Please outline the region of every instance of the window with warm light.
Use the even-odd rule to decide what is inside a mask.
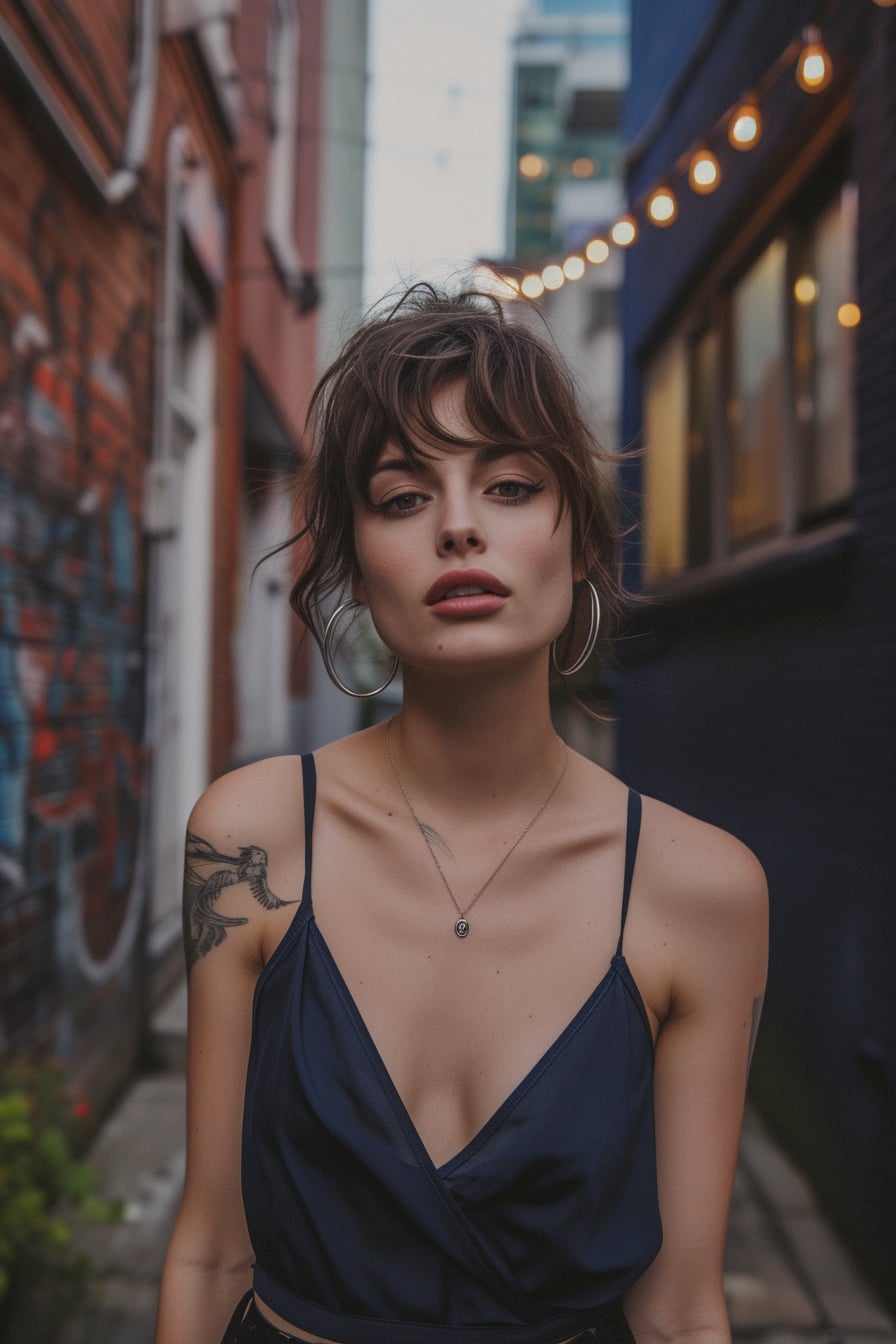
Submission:
[[[685,536],[687,566],[692,567],[708,563],[712,557],[712,533],[713,493],[716,477],[712,450],[717,439],[718,393],[721,366],[719,333],[714,327],[708,327],[694,334],[689,344],[687,363],[688,384]]]
[[[853,185],[847,185],[805,233],[799,263],[802,275],[810,278],[816,288],[810,302],[794,304],[794,368],[796,391],[796,425],[799,448],[799,504],[802,517],[810,519],[847,499],[852,486],[851,457],[842,451],[842,444],[851,444],[853,437],[853,403],[849,391],[852,380],[854,325],[849,324],[853,314],[849,311],[844,326],[842,308],[859,310],[853,301],[857,194]]]
[[[729,336],[731,347],[730,393],[726,409],[729,468],[728,503],[730,540],[734,546],[778,530],[781,519],[780,473],[785,447],[787,413],[785,358],[786,326],[785,294],[787,247],[783,240],[777,237],[767,248],[732,290]]]
[[[646,370],[645,383],[644,435],[648,450],[645,466],[646,481],[644,527],[646,572],[650,580],[661,579],[679,572],[687,566],[687,539],[685,529],[687,489],[687,445],[685,431],[687,408],[687,364],[684,342],[668,342]]]
[[[854,476],[853,347],[861,313],[855,298],[856,187],[849,181],[847,149],[841,144],[797,194],[762,239],[739,258],[736,243],[681,316],[672,335],[657,347],[644,368],[645,484],[645,566],[649,582],[660,582],[686,571],[712,566],[840,518],[849,510]]]

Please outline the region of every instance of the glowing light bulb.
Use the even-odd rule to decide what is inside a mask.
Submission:
[[[574,159],[571,168],[573,176],[579,179],[585,179],[594,175],[596,166],[594,160],[589,157],[584,156]]]
[[[521,176],[533,180],[546,176],[548,171],[547,161],[540,155],[533,153],[526,153],[519,159],[518,168]]]
[[[585,263],[582,257],[578,255],[571,255],[564,261],[562,269],[566,279],[573,281],[580,279],[585,274]]]
[[[853,328],[859,325],[862,316],[860,306],[853,302],[845,302],[838,308],[837,319],[841,326],[848,328]]]
[[[565,278],[563,270],[561,266],[557,264],[550,264],[543,269],[541,275],[541,279],[545,288],[552,291],[560,288],[565,283]]]
[[[533,299],[539,298],[544,292],[545,287],[540,276],[536,274],[532,273],[525,276],[521,283],[520,288],[523,295],[528,298]]]
[[[606,261],[611,253],[608,245],[604,239],[600,238],[596,238],[589,241],[585,249],[585,254],[588,261],[594,264],[600,264]]]
[[[794,283],[793,290],[794,296],[799,305],[809,306],[817,300],[820,290],[818,282],[814,277],[808,274],[803,274],[798,277]]]
[[[637,225],[632,215],[626,215],[617,221],[610,230],[610,235],[614,243],[620,247],[629,247],[637,237]]]
[[[804,91],[812,93],[821,91],[830,84],[833,74],[833,68],[830,56],[822,41],[820,30],[814,26],[806,29],[803,35],[803,47],[797,62],[796,73],[796,81]]]
[[[740,150],[750,150],[759,140],[762,133],[762,121],[758,105],[753,98],[747,98],[733,111],[728,124],[728,138],[732,146]]]
[[[673,223],[678,213],[678,207],[676,198],[670,187],[662,186],[655,189],[651,194],[647,203],[647,213],[652,223],[659,227],[667,227]]]
[[[474,274],[475,286],[479,292],[492,295],[500,300],[510,300],[519,297],[520,287],[518,280],[514,276],[496,272],[491,265],[483,263],[476,267]]]
[[[688,179],[690,187],[698,194],[709,194],[717,188],[721,179],[721,170],[717,156],[708,147],[702,147],[696,151],[692,157],[689,166]]]

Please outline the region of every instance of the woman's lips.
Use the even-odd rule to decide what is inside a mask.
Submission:
[[[425,598],[426,604],[440,615],[458,617],[488,614],[499,609],[509,595],[509,590],[493,575],[485,571],[472,570],[451,572],[440,576],[429,589]]]

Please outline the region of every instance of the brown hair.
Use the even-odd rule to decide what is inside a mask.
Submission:
[[[608,468],[613,456],[602,452],[582,418],[572,380],[557,352],[524,323],[508,320],[498,300],[471,290],[449,295],[424,282],[411,287],[383,314],[374,314],[351,337],[321,379],[311,399],[305,435],[305,457],[297,489],[305,526],[285,545],[303,541],[301,572],[290,593],[290,604],[319,641],[321,636],[320,605],[343,591],[359,576],[354,544],[354,510],[367,500],[368,481],[387,440],[397,443],[412,461],[427,455],[426,445],[466,442],[449,434],[432,415],[433,396],[448,382],[464,381],[466,415],[478,442],[522,449],[542,461],[557,481],[561,502],[571,521],[574,567],[595,585],[601,602],[603,637],[616,628],[622,604],[618,573],[619,528]],[[561,662],[575,654],[578,620],[573,618],[561,643]],[[577,617],[588,612],[586,594],[576,602]]]

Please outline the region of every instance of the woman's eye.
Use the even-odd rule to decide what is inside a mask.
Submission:
[[[497,482],[491,489],[490,493],[510,502],[519,502],[540,492],[543,488],[541,484],[510,479]]]
[[[380,512],[393,515],[413,510],[423,498],[422,494],[418,492],[405,492],[391,497],[380,505]]]

